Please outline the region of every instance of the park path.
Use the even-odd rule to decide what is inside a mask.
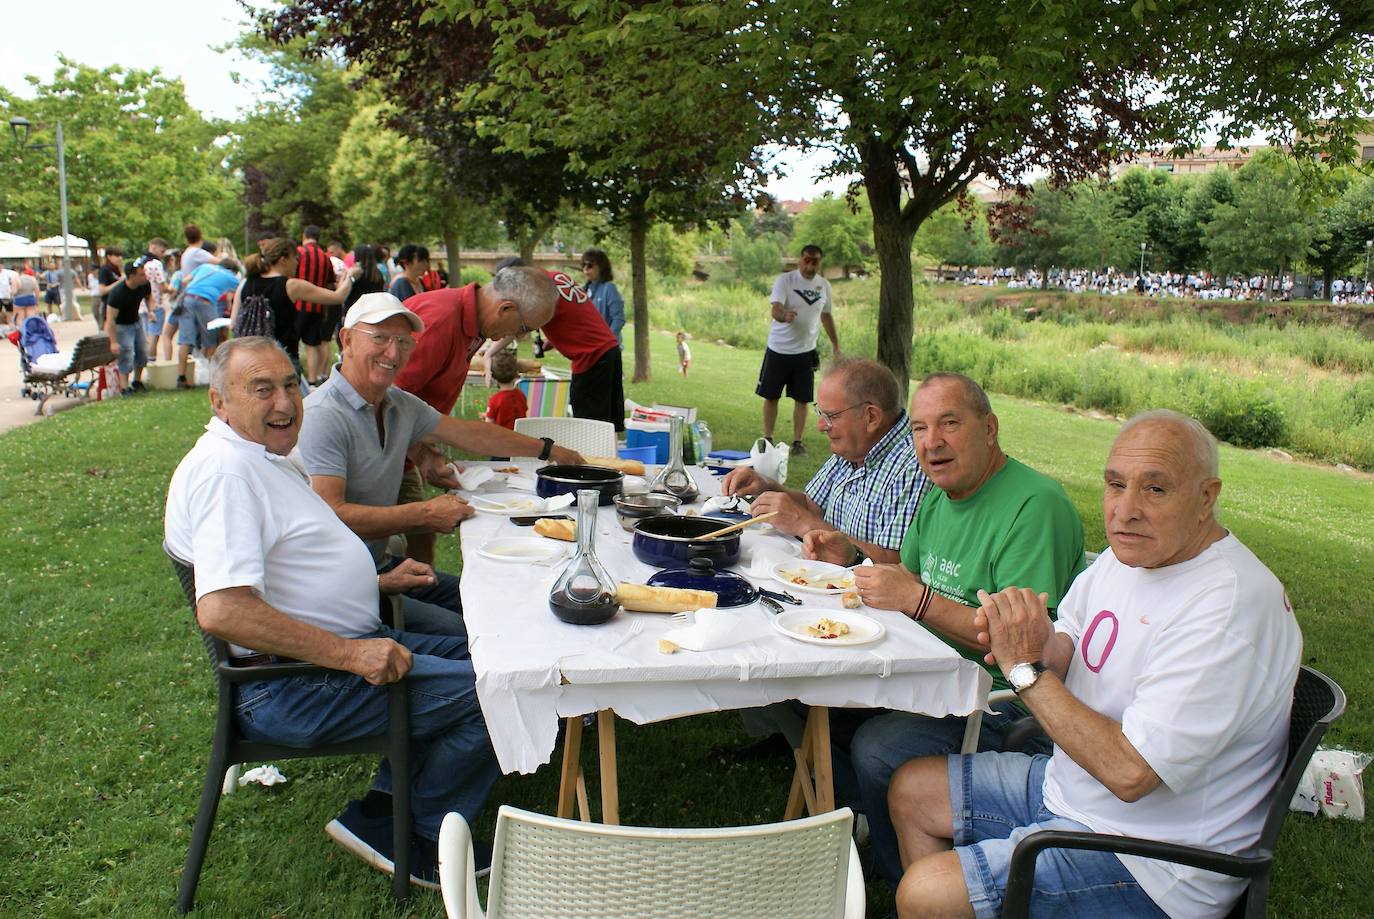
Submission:
[[[35,415],[36,401],[22,397],[20,393],[23,377],[21,369],[18,348],[6,341],[0,341],[0,433],[41,420],[41,416]],[[81,337],[97,332],[95,320],[88,317],[77,321],[56,323],[52,326],[61,350],[71,349]],[[83,400],[64,397],[53,397],[47,404],[48,409],[58,411],[83,404]]]

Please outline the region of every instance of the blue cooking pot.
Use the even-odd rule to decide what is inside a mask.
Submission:
[[[642,520],[635,526],[632,547],[634,554],[640,561],[657,568],[686,568],[693,558],[708,558],[718,570],[739,562],[741,547],[741,535],[739,531],[715,539],[705,540],[699,538],[727,526],[726,522],[709,517],[664,515]]]
[[[600,492],[599,506],[609,506],[615,497],[623,492],[624,474],[618,470],[593,465],[561,465],[556,464],[543,467],[536,472],[536,493],[541,497],[546,498],[569,494],[575,496],[579,489],[595,489]]]

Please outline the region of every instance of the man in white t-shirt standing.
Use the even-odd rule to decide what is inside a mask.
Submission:
[[[1052,757],[992,753],[913,760],[895,775],[888,797],[906,869],[897,897],[900,916],[1000,916],[1012,850],[1023,836],[1046,828],[1142,837],[1240,855],[1253,854],[1286,755],[1289,713],[1302,650],[1300,631],[1280,581],[1213,516],[1220,487],[1215,440],[1196,420],[1171,412],[1153,410],[1124,424],[1107,458],[1103,510],[1110,549],[1076,580],[1050,622],[1041,596],[1017,587],[986,595],[976,619],[995,661],[1055,744]],[[1221,917],[1228,914],[1246,881],[1163,861],[1081,850],[1048,849],[1037,860],[1031,910],[1069,916]]]
[[[13,320],[13,300],[18,287],[19,280],[17,272],[6,266],[0,265],[0,324],[9,325]]]
[[[824,327],[831,343],[833,355],[839,356],[840,348],[832,313],[833,296],[829,283],[819,272],[823,253],[819,246],[807,245],[800,252],[798,269],[779,275],[773,286],[771,296],[771,321],[766,351],[760,370],[756,393],[764,399],[763,434],[771,443],[774,437],[779,402],[785,390],[794,403],[792,453],[799,456],[805,450],[802,438],[806,427],[808,404],[814,400],[814,374],[820,363],[816,347],[820,326]]]

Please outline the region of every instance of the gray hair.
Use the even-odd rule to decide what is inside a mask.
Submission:
[[[486,288],[503,300],[509,300],[515,303],[522,320],[528,328],[540,327],[552,319],[559,296],[558,288],[546,272],[536,267],[520,265],[503,268],[497,272]]]
[[[923,389],[928,385],[942,381],[952,381],[958,383],[964,391],[966,402],[981,418],[992,414],[992,408],[988,397],[984,389],[975,381],[966,375],[954,372],[933,372],[925,377],[918,386],[917,390]]]
[[[896,378],[890,369],[874,360],[861,357],[842,356],[832,361],[825,372],[825,378],[839,377],[842,381],[850,403],[868,402],[877,406],[884,416],[896,416],[901,410],[900,391]]]
[[[275,351],[290,360],[289,355],[276,340],[263,336],[245,336],[231,339],[218,347],[210,359],[210,374],[209,387],[222,396],[226,395],[226,386],[228,382],[229,366],[235,354],[241,351]]]
[[[1142,424],[1156,423],[1167,424],[1181,431],[1190,443],[1189,448],[1204,478],[1219,478],[1219,453],[1216,439],[1201,422],[1187,415],[1168,409],[1153,409],[1138,413],[1124,423],[1113,442],[1113,446],[1132,429]]]

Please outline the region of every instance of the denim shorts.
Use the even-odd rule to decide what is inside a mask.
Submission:
[[[981,919],[995,919],[1001,915],[1012,853],[1020,838],[1040,830],[1088,831],[1089,827],[1050,812],[1043,803],[1044,774],[1050,758],[1043,755],[989,752],[948,757],[948,777],[953,817],[953,841],[975,915]],[[1166,917],[1165,913],[1145,894],[1117,856],[1111,853],[1049,848],[1038,855],[1030,911],[1031,917]]]
[[[211,331],[206,327],[209,322],[221,317],[221,313],[216,303],[198,296],[188,294],[183,297],[183,309],[178,319],[178,344],[204,348],[217,345],[219,340],[219,330]]]
[[[129,324],[115,324],[116,341],[120,349],[116,362],[119,373],[127,376],[136,367],[141,368],[147,365],[146,340],[142,323],[137,322]]]
[[[146,334],[150,337],[155,337],[159,336],[162,330],[165,320],[166,310],[162,307],[158,307],[150,310],[146,318]]]

